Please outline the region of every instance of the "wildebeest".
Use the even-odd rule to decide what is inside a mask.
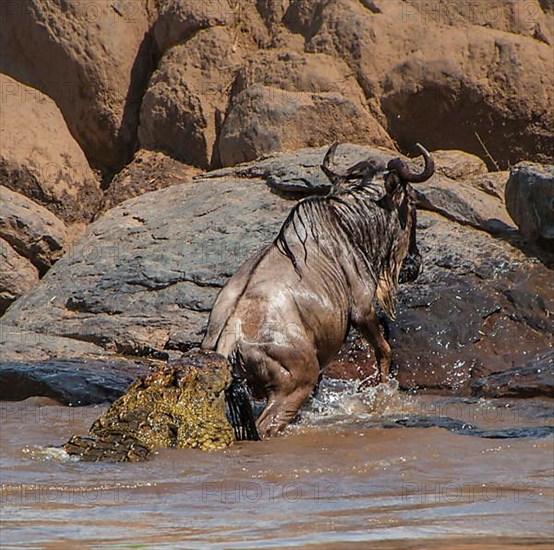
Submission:
[[[413,279],[419,271],[418,254],[415,242],[416,209],[413,191],[409,184],[427,180],[434,172],[434,163],[428,152],[418,144],[425,161],[422,173],[413,173],[400,158],[389,160],[384,175],[385,194],[370,180],[378,168],[370,162],[359,163],[341,175],[328,168],[336,148],[335,143],[325,157],[322,168],[334,184],[327,195],[304,198],[294,206],[274,241],[244,263],[219,293],[212,311],[202,347],[215,350],[231,360],[237,376],[244,378],[255,398],[268,401],[256,424],[262,437],[274,435],[288,424],[311,393],[318,379],[320,372],[340,349],[351,325],[374,347],[382,382],[388,378],[392,352],[381,331],[374,304],[375,299],[389,317],[394,318],[397,286],[402,265],[409,252],[415,259],[415,267],[407,270],[406,278]]]

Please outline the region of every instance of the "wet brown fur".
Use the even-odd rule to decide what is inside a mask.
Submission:
[[[320,373],[340,348],[351,326],[355,327],[375,349],[382,382],[387,381],[392,353],[390,347],[383,337],[373,303],[375,298],[389,317],[394,317],[399,274],[404,260],[415,243],[415,201],[408,182],[425,180],[433,174],[433,161],[425,150],[426,166],[422,174],[412,174],[400,159],[390,160],[385,178],[385,194],[371,182],[364,164],[359,162],[344,175],[333,173],[329,167],[329,160],[334,155],[335,143],[326,155],[322,168],[332,181],[334,189],[327,195],[303,199],[291,211],[274,242],[246,261],[221,291],[212,310],[203,346],[230,358],[238,375],[245,378],[255,397],[267,399],[267,404],[257,423],[261,437],[274,435],[285,427],[311,393]],[[349,180],[359,181],[352,185]]]

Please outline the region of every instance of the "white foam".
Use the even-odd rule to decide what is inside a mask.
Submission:
[[[76,456],[70,455],[63,449],[59,447],[49,447],[36,446],[32,447],[24,447],[21,452],[28,457],[34,460],[44,461],[55,460],[63,462],[72,461],[78,461],[80,457]]]
[[[299,424],[304,425],[315,425],[332,419],[338,421],[351,421],[357,418],[363,420],[376,420],[409,412],[414,406],[414,401],[412,397],[398,391],[398,382],[394,380],[358,391],[361,382],[357,380],[344,380],[330,379],[324,377],[321,382],[316,396],[312,398],[301,408]]]

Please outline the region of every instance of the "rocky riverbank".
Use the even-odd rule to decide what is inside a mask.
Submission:
[[[102,215],[50,270],[40,283],[15,302],[2,318],[2,358],[12,364],[57,359],[93,358],[106,361],[126,356],[164,360],[200,344],[211,306],[219,289],[247,257],[274,237],[294,201],[290,194],[308,183],[315,186],[328,184],[318,166],[326,149],[320,148],[276,155],[267,159],[202,175],[187,183],[177,184],[126,201]],[[458,152],[437,152],[438,174],[417,189],[420,206],[418,237],[424,260],[424,272],[415,283],[401,286],[397,319],[388,323],[398,380],[403,388],[451,392],[462,395],[553,395],[552,361],[554,290],[551,284],[553,254],[527,243],[511,223],[502,199],[508,173],[489,173],[477,158]],[[342,354],[329,369],[330,376],[366,378],[374,373],[373,361],[366,346],[352,335]],[[337,162],[343,167],[369,155],[389,159],[395,152],[350,145],[339,148]],[[127,166],[128,178],[141,186],[147,160],[142,160],[139,166]],[[170,165],[177,179],[186,177],[186,166],[181,171],[173,159],[155,157],[156,166]],[[495,377],[510,372],[511,383],[494,384]]]
[[[418,188],[419,216],[418,237],[426,265],[417,282],[401,287],[397,319],[388,323],[396,373],[402,388],[480,396],[554,395],[552,248],[554,221],[553,143],[554,109],[552,102],[553,9],[549,2],[474,2],[471,14],[456,1],[441,1],[429,12],[428,4],[398,0],[308,2],[301,0],[200,2],[139,0],[127,3],[31,0],[6,6],[0,44],[0,81],[2,97],[0,178],[0,375],[5,399],[38,394],[78,403],[88,391],[93,402],[112,398],[134,373],[198,345],[217,291],[247,257],[273,238],[289,210],[308,185],[328,185],[319,168],[326,147],[336,138],[348,144],[338,149],[337,162],[344,167],[371,155],[382,160],[410,153],[418,140],[432,150],[437,163],[437,175]],[[373,358],[354,333],[328,372],[330,376],[366,378],[374,373]],[[75,394],[58,384],[73,367],[79,380]],[[106,389],[90,372],[101,372],[106,365]]]

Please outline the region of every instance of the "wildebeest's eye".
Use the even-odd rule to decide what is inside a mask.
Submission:
[[[554,211],[554,199],[553,197],[550,201],[550,209]]]

